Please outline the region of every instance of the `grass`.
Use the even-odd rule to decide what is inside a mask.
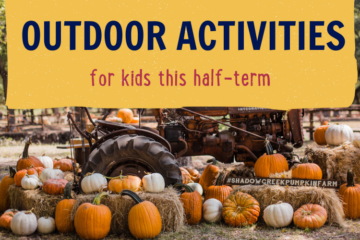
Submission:
[[[214,239],[218,240],[229,239],[239,240],[240,239],[302,239],[360,239],[360,221],[347,221],[349,227],[345,229],[326,225],[319,229],[315,230],[302,230],[293,225],[285,228],[275,229],[269,227],[262,223],[248,227],[240,228],[235,228],[224,225],[223,223],[219,224],[209,224],[204,222],[198,225],[192,226],[186,226],[178,232],[168,233],[162,233],[155,239],[164,240],[170,240],[174,239],[178,240],[187,239],[197,240]],[[64,234],[56,233],[45,235],[33,234],[27,238],[15,236],[10,231],[4,230],[0,230],[0,239],[47,239],[51,240],[80,239],[76,234]],[[126,234],[118,235],[109,234],[105,239],[133,239],[130,235]]]
[[[20,141],[15,141],[10,138],[4,139],[6,138],[0,138],[0,166],[4,166],[7,163],[14,163],[20,158],[24,148],[24,142]],[[69,156],[71,155],[70,149],[59,149],[55,146],[59,146],[61,144],[40,144],[42,143],[37,144],[33,143],[29,149],[29,154],[33,156],[39,156],[46,155],[53,158],[59,158]]]

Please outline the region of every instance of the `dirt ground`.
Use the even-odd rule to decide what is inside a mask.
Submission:
[[[326,225],[317,230],[302,230],[293,225],[280,229],[274,229],[266,226],[266,224],[260,220],[257,224],[250,227],[242,228],[235,228],[229,227],[224,224],[208,224],[204,222],[195,226],[185,226],[181,231],[173,233],[162,233],[155,239],[220,239],[297,239],[360,239],[360,219],[355,221],[347,220],[348,227],[344,228]],[[0,180],[8,171],[8,166],[15,166],[23,149],[23,143],[16,142],[8,139],[0,139]],[[74,234],[66,235],[57,233],[46,235],[35,234],[28,237],[19,237],[12,234],[11,232],[0,228],[0,239],[19,239],[23,240],[30,239],[44,239],[55,240],[80,239]],[[55,144],[51,145],[35,144],[30,147],[30,155],[39,156],[45,154],[50,157],[55,158],[70,156],[70,150],[57,149]],[[129,235],[109,235],[104,239],[134,239]],[[200,164],[209,157],[193,157],[193,161],[194,165]],[[302,148],[296,150],[296,153],[302,155],[305,147],[304,145]],[[350,124],[353,128],[360,127],[359,123]],[[360,134],[357,133],[355,138],[360,139]]]

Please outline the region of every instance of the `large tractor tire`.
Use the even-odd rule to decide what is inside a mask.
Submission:
[[[159,173],[164,177],[166,186],[182,182],[181,172],[176,160],[166,147],[151,138],[137,135],[124,135],[116,138],[105,141],[98,149],[94,149],[89,156],[88,162],[84,164],[82,171],[83,175],[89,172],[94,172],[104,174],[102,175],[113,177],[118,176],[122,173],[124,175],[133,175],[138,176],[141,178],[148,172],[155,172]]]

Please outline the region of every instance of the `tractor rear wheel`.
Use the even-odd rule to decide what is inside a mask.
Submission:
[[[166,186],[182,182],[181,172],[174,156],[170,153],[168,149],[158,142],[148,137],[137,135],[123,135],[113,139],[109,139],[103,143],[101,145],[98,149],[94,149],[89,156],[89,160],[83,165],[82,172],[84,174],[91,172],[101,173],[102,175],[113,177],[118,176],[122,173],[124,175],[134,175],[141,178],[148,172],[156,172],[161,174],[164,178]]]

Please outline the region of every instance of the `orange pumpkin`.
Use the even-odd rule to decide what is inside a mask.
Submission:
[[[76,200],[72,199],[71,194],[71,193],[73,182],[69,182],[65,187],[64,194],[64,199],[59,202],[56,207],[55,215],[55,219],[56,227],[60,233],[69,233],[74,232],[75,228],[74,225],[74,221],[71,221],[71,213],[74,206],[76,202]]]
[[[16,185],[17,186],[21,187],[21,181],[26,174],[31,175],[39,176],[37,171],[33,168],[32,167],[28,169],[24,169],[17,172],[16,173],[14,177],[14,181]]]
[[[1,215],[0,220],[0,226],[6,229],[11,229],[11,221],[13,217],[17,212],[15,212],[9,211],[11,212],[7,212]]]
[[[116,177],[107,177],[105,178],[111,179],[108,185],[108,189],[113,192],[115,193],[119,193],[124,190],[130,190],[135,192],[140,190],[141,184],[141,180],[139,177],[130,175],[126,176],[123,176],[121,170],[120,176]]]
[[[69,171],[73,171],[73,167],[72,162],[73,164],[72,160],[68,159],[55,159],[54,162],[54,166],[53,168],[55,169],[59,169],[64,172]]]
[[[154,238],[160,234],[162,226],[161,216],[157,208],[153,203],[148,201],[144,201],[135,193],[126,189],[121,192],[121,196],[126,195],[130,196],[136,203],[136,205],[132,207],[128,215],[128,224],[130,232],[134,238],[139,239],[147,239]]]
[[[186,169],[187,171],[190,175],[192,181],[194,181],[199,178],[200,174],[198,170],[194,169],[195,168],[184,167],[185,171]]]
[[[55,195],[63,194],[65,189],[65,187],[68,182],[67,180],[63,179],[49,179],[45,181],[42,188],[43,188],[43,191],[48,194]]]
[[[37,158],[33,156],[29,156],[28,152],[30,144],[31,144],[31,138],[29,138],[29,139],[25,144],[25,145],[22,156],[17,162],[16,170],[19,171],[23,169],[27,169],[33,167],[44,167],[43,163]]]
[[[133,117],[133,120],[132,118],[131,123],[139,123],[139,117]]]
[[[325,133],[326,131],[329,127],[329,125],[323,125],[321,126],[320,126],[315,130],[314,135],[314,141],[319,145],[327,145],[327,143],[325,137]]]
[[[354,219],[360,218],[360,210],[359,206],[360,202],[360,185],[354,183],[354,175],[352,171],[353,170],[348,170],[347,177],[347,183],[340,186],[339,192],[338,193],[340,197],[343,201],[343,207],[345,214],[345,216],[349,218]]]
[[[321,125],[329,125],[329,122],[327,120],[323,120],[321,123]]]
[[[199,183],[201,177],[200,173],[193,181],[196,183]]]
[[[301,161],[302,163],[295,165],[292,169],[292,178],[297,179],[318,179],[318,180],[322,179],[322,171],[320,167],[317,164],[313,163],[308,163],[308,159],[306,155]]]
[[[184,184],[175,184],[174,187],[181,187],[185,188],[185,192],[180,195],[180,201],[182,202],[184,209],[186,218],[189,225],[194,225],[200,223],[200,222],[202,218],[202,201],[201,196],[198,192],[193,190],[194,189],[189,186]]]
[[[289,170],[288,163],[286,159],[283,155],[279,154],[273,154],[273,150],[271,145],[268,139],[266,139],[265,142],[266,150],[266,154],[262,155],[256,162],[254,166],[254,169],[256,177],[261,177],[265,178],[269,177],[270,174],[281,173]]]
[[[117,114],[117,117],[122,119],[123,123],[131,123],[131,120],[132,122],[134,115],[133,117],[133,113],[132,110],[128,109],[120,109]]]
[[[38,174],[39,177],[44,169],[43,167],[34,167],[34,168]]]
[[[11,185],[15,183],[14,177],[16,173],[16,172],[11,166],[9,170],[10,171],[9,175],[4,176],[0,183],[0,211],[2,212],[10,208],[10,200],[8,190],[10,186]]]
[[[182,176],[182,183],[185,184],[189,183],[193,180],[191,180],[191,176],[190,174],[185,168],[181,167],[180,168]]]
[[[327,219],[327,213],[325,209],[321,206],[317,204],[306,204],[301,207],[296,211],[295,211],[293,219],[295,225],[300,228],[304,229],[308,228],[309,229],[316,229],[322,227],[325,223]]]
[[[250,195],[242,192],[238,192],[230,195],[223,203],[222,215],[225,222],[227,224],[234,227],[240,227],[254,224],[258,219],[260,212],[260,206],[257,200]]]
[[[207,165],[204,170],[199,180],[199,183],[202,187],[205,193],[206,193],[207,190],[209,186],[213,185],[219,170],[219,167],[217,166],[218,162],[216,159],[212,159],[212,164]]]
[[[218,200],[223,204],[223,203],[230,194],[233,189],[230,186],[222,185],[221,184],[225,177],[224,173],[221,173],[216,181],[215,185],[211,186],[209,186],[205,194],[205,200],[212,198],[214,198]]]
[[[110,209],[106,206],[100,203],[102,198],[107,197],[108,193],[103,192],[96,195],[92,203],[84,203],[80,205],[76,211],[74,220],[74,224],[77,235],[81,238],[86,239],[101,239],[107,236],[110,230],[111,218],[111,213]]]

